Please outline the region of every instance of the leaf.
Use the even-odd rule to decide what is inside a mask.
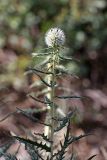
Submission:
[[[35,73],[36,72],[37,72],[45,74],[54,74],[51,72],[44,72],[44,71],[33,68],[28,68],[28,70],[30,70]]]
[[[51,125],[49,124],[47,124],[34,117],[30,114],[25,111],[24,111],[21,109],[17,108],[17,110],[18,110],[25,116],[34,122],[36,122],[44,125],[47,126],[51,127]]]
[[[39,74],[35,72],[35,73],[45,85],[52,88],[53,86],[53,84],[48,84]],[[54,83],[54,85],[55,85],[55,84]]]
[[[40,100],[39,99],[34,97],[31,95],[28,96],[30,97],[34,100],[38,102],[46,104],[50,104],[50,103]]]
[[[44,160],[38,152],[37,148],[36,150],[35,147],[32,145],[27,145],[26,148],[31,158],[31,160],[40,160],[38,159]]]
[[[93,158],[97,156],[98,155],[94,155],[89,158],[88,159],[88,160],[92,160]]]
[[[91,135],[93,134],[83,134],[85,135],[81,135],[76,137],[71,136],[73,137],[70,137],[67,143],[70,145],[72,143],[78,140],[87,136]]]
[[[56,69],[56,73],[58,74],[55,75],[60,75],[64,74],[72,76],[76,78],[77,78],[79,77],[70,72],[64,67],[60,65],[61,66],[57,66]],[[58,72],[59,73],[57,73],[57,72]]]
[[[79,62],[79,60],[74,58],[67,57],[59,55],[59,57],[61,60],[65,60],[66,62],[66,60]]]
[[[66,117],[59,119],[61,121],[59,126],[53,131],[57,132],[59,131],[63,128],[64,128],[69,121],[71,117],[72,117],[74,112],[69,112],[66,116]]]
[[[5,117],[0,120],[0,122],[1,122],[5,120],[16,113],[18,112],[16,111],[8,113]]]
[[[43,144],[41,143],[43,142],[39,143],[35,141],[33,141],[29,139],[20,138],[22,137],[13,136],[13,138],[18,139],[16,140],[20,141],[25,144],[30,144],[36,146],[38,148],[45,150],[46,152],[50,152],[51,150],[52,149],[45,144]]]
[[[36,135],[40,136],[46,141],[50,143],[52,143],[52,141],[50,141],[50,139],[43,133],[44,134],[37,133],[33,133]]]
[[[2,147],[0,147],[0,156],[1,158],[4,154],[5,155],[6,152],[12,144],[13,143],[9,143],[7,144]]]
[[[48,58],[44,60],[40,63],[35,66],[37,68],[44,69],[42,68],[46,67],[47,64],[50,63],[50,58]]]
[[[66,150],[69,145],[67,142],[68,142],[69,137],[70,125],[70,121],[68,121],[67,129],[64,141],[63,145],[62,143],[60,143],[61,147],[61,150],[60,150],[56,153],[52,156],[55,157],[56,157],[57,160],[63,160],[64,156],[66,152]]]
[[[46,53],[32,53],[32,56],[34,57],[38,56],[37,57],[49,55],[52,53],[48,52]]]
[[[62,99],[66,99],[79,98],[83,98],[85,97],[77,96],[56,96],[56,98]]]
[[[9,154],[4,154],[5,160],[18,160],[17,157],[8,153]]]
[[[9,144],[12,145],[10,144],[14,143],[14,139],[13,139],[9,130],[5,129],[5,127],[0,127],[0,149],[3,150],[1,149],[6,149]]]
[[[58,108],[57,104],[56,104],[51,101],[50,100],[47,96],[45,96],[45,100],[47,104],[49,104],[50,107],[54,107],[53,106],[56,108]]]

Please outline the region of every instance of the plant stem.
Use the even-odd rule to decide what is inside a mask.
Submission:
[[[49,94],[48,92],[47,96],[52,103],[50,107],[50,105],[47,106],[49,110],[48,116],[50,116],[47,118],[48,122],[50,117],[50,121],[52,128],[51,126],[51,130],[50,128],[44,130],[46,131],[45,134],[49,137],[52,142],[51,147],[51,159],[53,155],[53,140],[54,136],[55,122],[53,118],[55,117],[55,113],[56,113],[54,105],[55,89],[56,78],[56,74],[55,70],[56,66],[57,65],[59,61],[58,54],[58,49],[54,49],[56,50],[53,50],[53,52],[51,56],[52,56],[51,59],[52,60],[50,64],[48,64],[49,71],[53,73],[52,75],[48,75],[48,83],[51,83],[52,85],[51,89],[49,86],[48,88]]]
[[[52,80],[51,81],[53,85],[52,84],[51,97],[52,104],[51,111],[51,126],[52,124],[51,131],[51,135],[50,140],[52,141],[51,150],[51,158],[53,154],[53,142],[54,130],[55,126],[54,128],[55,123],[53,117],[55,117],[55,110],[54,103],[55,89],[55,85],[54,87],[56,75],[55,74],[55,64],[56,66],[55,61],[55,56],[57,55],[53,55],[53,59],[52,70],[53,75],[52,76]]]

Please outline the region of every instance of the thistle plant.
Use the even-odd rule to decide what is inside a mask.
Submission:
[[[44,99],[40,99],[31,94],[30,97],[36,101],[37,101],[44,104],[46,108],[42,110],[42,111],[46,110],[47,114],[45,122],[38,121],[38,123],[45,125],[44,129],[44,133],[39,133],[35,134],[41,138],[39,142],[34,140],[22,138],[17,136],[12,137],[23,143],[24,143],[28,152],[30,155],[32,160],[45,160],[43,159],[50,160],[72,160],[76,159],[76,158],[73,153],[71,153],[71,157],[69,159],[65,156],[66,150],[67,152],[68,147],[76,141],[90,134],[88,134],[77,136],[75,136],[71,135],[70,131],[70,127],[73,115],[74,115],[74,111],[70,111],[66,116],[64,113],[62,117],[61,113],[58,109],[59,107],[57,103],[56,102],[57,99],[64,99],[64,100],[68,99],[77,98],[81,98],[81,97],[73,95],[65,96],[67,95],[57,95],[56,91],[60,85],[59,86],[57,78],[64,75],[62,74],[71,75],[72,77],[72,73],[71,73],[62,65],[60,63],[61,60],[67,61],[71,61],[74,59],[65,56],[61,54],[61,51],[64,47],[65,39],[65,35],[63,31],[61,29],[57,28],[52,28],[46,33],[45,38],[45,42],[48,47],[48,48],[46,53],[33,53],[34,58],[35,57],[45,57],[44,61],[40,64],[34,68],[30,67],[29,71],[37,75],[40,79],[42,83],[46,86],[46,90],[41,93],[44,93]],[[54,149],[54,136],[57,132],[61,131],[65,126],[66,128],[66,132],[64,136],[63,142],[59,141],[60,148],[55,154]],[[37,122],[37,119],[33,117],[30,113],[30,112],[22,110],[18,108],[18,112],[20,112],[24,115],[32,120]],[[43,158],[42,154],[44,153],[49,153],[46,158]],[[91,157],[87,160],[91,160],[95,155]],[[42,74],[45,75],[44,78],[40,75]],[[43,153],[40,152],[42,149]],[[41,110],[36,111],[41,112]]]
[[[56,79],[56,69],[58,65],[59,67],[59,52],[60,46],[61,48],[64,44],[65,40],[65,36],[62,30],[58,28],[53,28],[51,29],[47,32],[45,37],[45,41],[47,45],[47,46],[52,48],[52,51],[50,55],[49,54],[50,64],[49,62],[47,66],[48,72],[49,70],[52,74],[49,76],[48,77],[48,84],[52,85],[50,86],[52,87],[48,87],[48,91],[47,98],[48,98],[50,102],[53,102],[48,106],[50,111],[49,112],[50,122],[52,127],[49,129],[50,128],[46,128],[45,133],[48,134],[48,138],[49,136],[49,130],[50,132],[50,139],[52,143],[51,148],[51,158],[53,154],[53,139],[54,133],[55,123],[54,119],[56,114],[56,109],[54,104],[55,92],[56,84],[57,86]]]

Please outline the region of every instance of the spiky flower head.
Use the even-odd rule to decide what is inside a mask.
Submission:
[[[65,42],[65,35],[63,31],[59,28],[52,28],[46,32],[45,39],[45,43],[46,43],[48,47],[61,46],[63,46]]]

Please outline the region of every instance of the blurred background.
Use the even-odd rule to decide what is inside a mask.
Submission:
[[[45,32],[52,27],[59,27],[64,30],[66,37],[66,48],[62,53],[76,58],[80,61],[78,62],[63,62],[66,67],[74,74],[78,75],[80,79],[67,77],[61,81],[64,87],[72,89],[68,92],[83,96],[87,96],[87,98],[85,99],[69,101],[68,100],[66,110],[63,106],[65,112],[69,111],[71,108],[76,106],[78,110],[78,114],[74,121],[73,129],[76,136],[82,133],[92,133],[93,135],[77,143],[75,149],[78,155],[78,160],[86,160],[90,155],[97,154],[95,160],[107,160],[107,88],[107,0],[52,0],[54,1],[46,0],[0,0],[0,120],[15,111],[17,107],[24,109],[28,108],[32,109],[43,107],[41,104],[34,101],[27,97],[26,95],[34,90],[39,91],[38,87],[34,89],[32,83],[38,81],[37,77],[31,74],[26,75],[25,72],[29,66],[38,64],[39,60],[37,59],[32,59],[31,53],[38,51],[46,47],[44,40]],[[7,143],[9,134],[26,135],[31,131],[35,130],[39,131],[43,130],[43,125],[42,127],[37,123],[36,125],[22,115],[17,113],[0,122],[0,145]],[[45,113],[38,113],[32,112],[32,115],[41,120],[45,119]],[[22,147],[19,154],[20,160],[27,160],[27,154],[26,152],[24,157],[20,155],[24,152]],[[13,149],[11,145],[7,152],[15,153]],[[13,144],[17,148],[18,144]],[[30,160],[29,156],[28,160]]]

